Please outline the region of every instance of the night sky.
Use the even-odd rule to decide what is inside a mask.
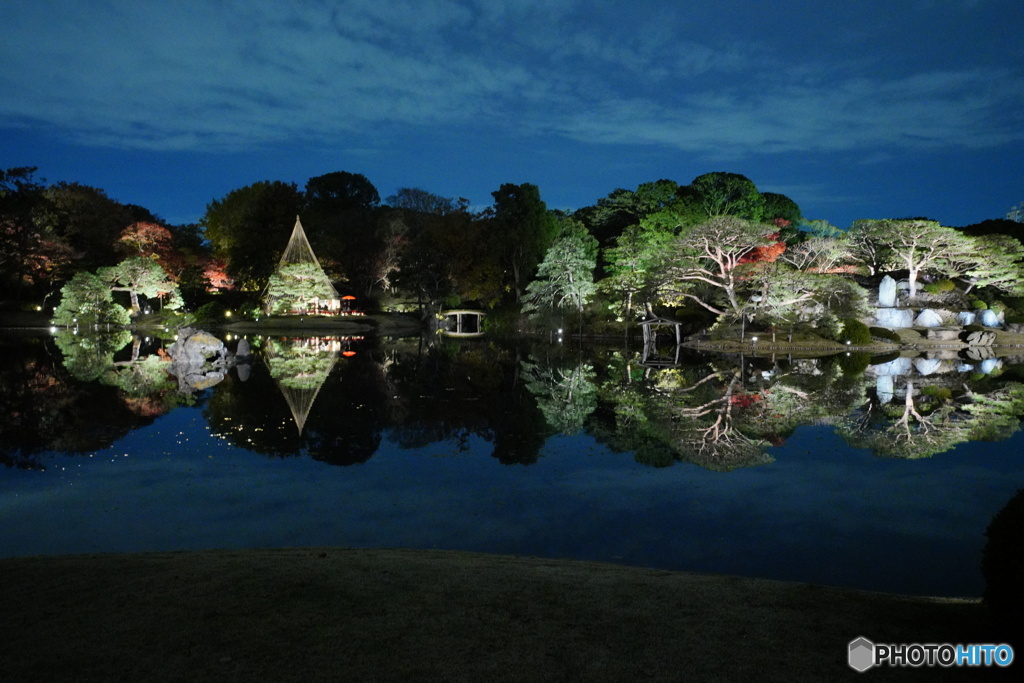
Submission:
[[[72,181],[103,188],[114,200],[146,206],[170,223],[196,222],[210,201],[260,179],[297,182],[332,171],[363,173],[385,197],[404,187],[418,187],[446,197],[467,197],[475,210],[492,204],[491,193],[504,183],[536,183],[549,207],[570,210],[594,203],[613,190],[667,177],[685,185],[704,172],[727,171],[747,175],[761,190],[787,194],[811,217],[846,227],[857,218],[926,216],[955,227],[1002,216],[1024,197],[1024,3],[1019,0],[920,0],[823,3],[819,0],[705,2],[524,0],[358,0],[347,2],[76,0],[53,2],[5,0],[0,7],[0,168],[33,165],[47,182]]]

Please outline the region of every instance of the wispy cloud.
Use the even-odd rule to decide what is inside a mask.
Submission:
[[[1020,71],[965,68],[859,77],[840,59],[818,66],[787,62],[761,45],[708,45],[669,13],[635,17],[628,31],[572,2],[355,1],[342,3],[168,3],[165,7],[113,0],[105,3],[69,4],[57,15],[44,2],[0,6],[0,24],[6,24],[0,54],[7,66],[0,78],[0,116],[16,125],[43,125],[83,143],[153,149],[238,149],[285,140],[334,140],[367,131],[427,130],[442,126],[490,130],[505,136],[552,132],[575,140],[606,144],[658,144],[686,151],[736,154],[948,146],[981,147],[1019,142],[1024,135],[1017,107],[1024,84]]]

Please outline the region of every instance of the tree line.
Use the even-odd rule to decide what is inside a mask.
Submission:
[[[907,297],[916,298],[922,286],[953,288],[976,306],[998,305],[1011,311],[1020,308],[1022,248],[1018,225],[996,220],[958,229],[920,218],[857,221],[847,230],[804,217],[797,203],[784,195],[760,191],[746,176],[725,172],[705,173],[685,185],[665,179],[613,191],[592,205],[571,212],[548,209],[537,185],[508,183],[492,192],[493,204],[472,212],[467,199],[439,196],[418,188],[403,188],[383,200],[365,175],[341,171],[310,178],[302,189],[295,183],[262,180],[211,201],[198,225],[169,226],[145,208],[112,201],[102,190],[73,183],[48,184],[36,178],[34,167],[0,170],[0,285],[5,301],[71,302],[60,318],[122,324],[150,308],[193,308],[229,295],[236,309],[253,311],[277,265],[298,215],[324,270],[338,288],[361,298],[364,307],[430,313],[447,306],[476,306],[492,312],[491,318],[536,326],[575,322],[595,329],[658,314],[693,320],[695,325],[742,320],[765,326],[806,325],[833,337],[846,319],[864,317],[872,279],[891,272],[908,282]],[[122,290],[131,306],[115,305],[111,297]]]

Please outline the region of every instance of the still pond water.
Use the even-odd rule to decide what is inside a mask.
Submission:
[[[174,373],[158,340],[7,335],[0,338],[3,424],[0,436],[0,556],[316,545],[453,549],[614,562],[631,565],[770,578],[918,594],[976,596],[983,590],[980,563],[989,521],[1024,485],[1024,370],[1016,359],[911,359],[840,357],[813,360],[685,355],[673,367],[645,366],[638,350],[537,345],[506,347],[487,342],[249,337],[253,357],[221,374],[212,366]]]

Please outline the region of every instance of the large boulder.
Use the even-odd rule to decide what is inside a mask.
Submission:
[[[912,327],[914,318],[912,309],[880,308],[875,310],[875,319],[877,327],[883,327],[891,329],[900,329]]]
[[[980,321],[983,326],[990,327],[1000,327],[1002,324],[999,314],[992,310],[988,309],[982,311],[980,316],[981,320]]]
[[[942,316],[936,311],[932,309],[923,309],[914,321],[914,325],[920,327],[931,328],[940,327],[943,323]]]
[[[207,389],[221,382],[225,378],[224,367],[227,363],[227,351],[223,342],[208,332],[191,328],[181,328],[178,333],[178,339],[167,349],[172,361],[170,372],[179,379],[179,391],[186,393]]]
[[[985,360],[996,358],[996,351],[990,346],[971,346],[961,351],[961,356],[968,360],[979,363]],[[977,368],[972,367],[970,371],[977,371]]]
[[[226,348],[222,341],[210,333],[203,330],[198,330],[191,328],[181,328],[178,333],[178,338],[168,349],[168,353],[174,362],[181,362],[201,365],[215,356],[222,360],[226,355]]]
[[[957,314],[957,321],[960,325],[965,326],[970,325],[975,323],[977,318],[977,313],[973,311],[962,311]]]
[[[912,366],[912,362],[911,358],[901,356],[888,362],[869,366],[865,372],[870,375],[879,376],[901,376],[910,374]]]
[[[967,332],[962,335],[962,340],[971,346],[990,346],[994,344],[996,337],[996,333],[989,331],[974,331],[970,332]]]
[[[957,341],[959,338],[960,330],[947,328],[931,328],[925,331],[925,338],[934,341]]]
[[[913,360],[913,365],[919,375],[924,376],[941,373],[950,371],[948,362],[935,358],[924,358],[920,357]]]
[[[879,286],[878,301],[879,308],[890,308],[895,307],[897,299],[897,289],[896,282],[891,276],[887,275],[883,277]]]

